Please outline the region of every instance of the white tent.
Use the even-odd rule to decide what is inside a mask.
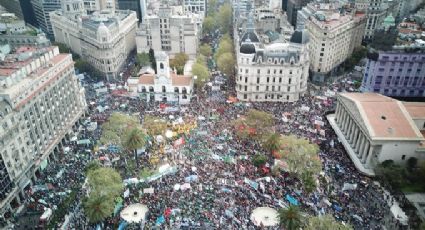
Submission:
[[[120,216],[126,221],[130,223],[138,223],[146,218],[146,213],[148,212],[148,208],[146,205],[140,204],[134,204],[130,205],[123,210],[121,212]]]
[[[261,207],[254,209],[250,217],[251,221],[257,226],[263,226],[267,227],[272,226],[277,226],[279,222],[278,219],[278,213],[275,209],[268,207]]]

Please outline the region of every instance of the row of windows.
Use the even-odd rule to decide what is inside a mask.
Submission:
[[[272,71],[274,75],[275,74],[283,74],[283,69],[273,69],[273,71],[270,70],[272,69],[267,69],[267,74],[271,74]],[[249,68],[245,69],[245,75],[246,74],[250,73],[249,72]],[[261,74],[261,69],[257,69],[257,74]],[[242,73],[244,72],[243,69],[244,68],[240,68],[239,72]],[[293,70],[289,70],[289,74],[293,74]],[[299,70],[295,71],[298,73],[299,73]]]
[[[272,92],[276,91],[280,91],[284,89],[284,87],[278,86],[272,86],[269,88],[269,86],[265,86],[265,91],[269,91],[270,88]],[[289,85],[287,88],[287,92],[290,92],[291,91],[291,87]],[[248,91],[248,86],[244,86],[244,91]],[[256,91],[260,91],[260,86],[256,86]],[[242,85],[239,85],[239,91],[242,91]],[[261,88],[263,88],[262,86]]]
[[[281,99],[285,98],[285,96],[280,94],[266,94],[264,98],[265,99]],[[255,99],[262,99],[262,96],[258,95],[255,95]],[[243,94],[243,99],[248,99],[248,94]],[[289,95],[286,95],[286,100],[289,101],[290,97]]]
[[[282,83],[283,78],[282,77],[276,78],[278,77],[267,77],[266,79],[266,83]],[[260,84],[261,80],[260,82],[260,77],[257,77],[256,82],[258,84]],[[292,78],[289,78],[288,80],[288,84],[292,84]],[[241,75],[239,78],[240,83],[241,82],[243,81],[243,77]],[[245,77],[244,80],[245,83],[248,83],[248,77]],[[302,80],[302,77],[301,78]]]

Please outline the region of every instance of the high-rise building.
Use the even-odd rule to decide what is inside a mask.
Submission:
[[[352,11],[344,11],[335,6],[331,5],[334,3],[321,3],[323,4],[310,3],[308,7],[315,8],[314,15],[310,16],[306,22],[305,27],[308,31],[310,35],[310,69],[313,74],[313,81],[322,82],[330,73],[350,56],[355,48],[361,45],[363,35],[366,21],[366,16],[364,13]]]
[[[183,0],[183,5],[185,13],[186,12],[190,12],[198,14],[202,16],[203,17],[205,17],[206,11],[206,0]]]
[[[24,19],[24,16],[22,8],[19,0],[0,0],[0,5],[4,7],[8,12],[13,13],[18,17],[22,19]]]
[[[5,219],[12,216],[18,207],[26,197],[24,190],[32,184],[39,173],[48,163],[51,159],[55,159],[61,150],[63,138],[75,130],[75,124],[84,112],[86,108],[84,90],[80,85],[74,73],[74,64],[71,54],[60,54],[58,47],[51,46],[47,47],[22,46],[14,49],[2,49],[2,58],[0,62],[0,201],[0,219]]]
[[[117,0],[117,3],[118,9],[123,10],[128,10],[135,11],[137,15],[137,17],[140,23],[142,20],[142,9],[141,7],[143,2],[145,2],[145,0]]]
[[[46,34],[49,39],[53,40],[54,36],[50,19],[50,12],[54,11],[55,10],[60,9],[61,5],[61,0],[31,0],[31,2],[38,27]]]
[[[178,53],[185,53],[191,58],[196,58],[198,46],[201,34],[202,20],[203,16],[189,12],[180,13],[176,13],[173,7],[161,6],[157,14],[147,15],[145,16],[137,31],[136,37],[137,53],[148,52],[150,48],[154,49],[156,51],[165,51],[171,57]]]
[[[289,22],[292,26],[296,26],[297,22],[297,14],[298,10],[301,10],[304,6],[308,5],[306,4],[312,0],[288,0],[286,14],[287,12],[287,17]]]
[[[82,0],[62,0],[62,10],[55,11],[50,14],[55,37],[55,41],[65,44],[103,74],[109,79],[118,77],[121,70],[130,52],[136,48],[135,37],[137,22],[136,12],[127,10],[115,10],[115,7],[111,5],[106,1],[99,5],[99,10],[87,15]]]
[[[373,55],[368,55],[368,60],[366,66],[363,80],[361,90],[365,92],[375,92],[394,97],[425,97],[425,47],[412,49],[409,53],[404,50],[409,50],[404,47],[400,49],[394,49],[390,51],[381,51]]]

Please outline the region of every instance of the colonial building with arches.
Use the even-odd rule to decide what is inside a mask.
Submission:
[[[140,96],[144,100],[151,103],[152,101],[168,103],[185,104],[189,103],[193,89],[194,82],[192,76],[178,75],[169,67],[169,57],[164,51],[155,53],[155,57],[157,65],[157,69],[156,74],[148,71],[140,74],[138,78],[131,78],[127,80],[129,91]]]

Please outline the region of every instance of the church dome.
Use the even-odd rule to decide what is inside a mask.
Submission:
[[[247,41],[254,42],[254,43],[259,42],[259,40],[257,36],[254,32],[246,32],[242,37],[241,42],[243,42]]]
[[[97,33],[98,37],[107,37],[105,38],[109,37],[109,29],[105,26],[103,22],[102,21],[99,25],[98,30],[97,28]]]
[[[254,44],[246,43],[245,43],[240,46],[240,53],[247,54],[254,54],[256,51]]]

